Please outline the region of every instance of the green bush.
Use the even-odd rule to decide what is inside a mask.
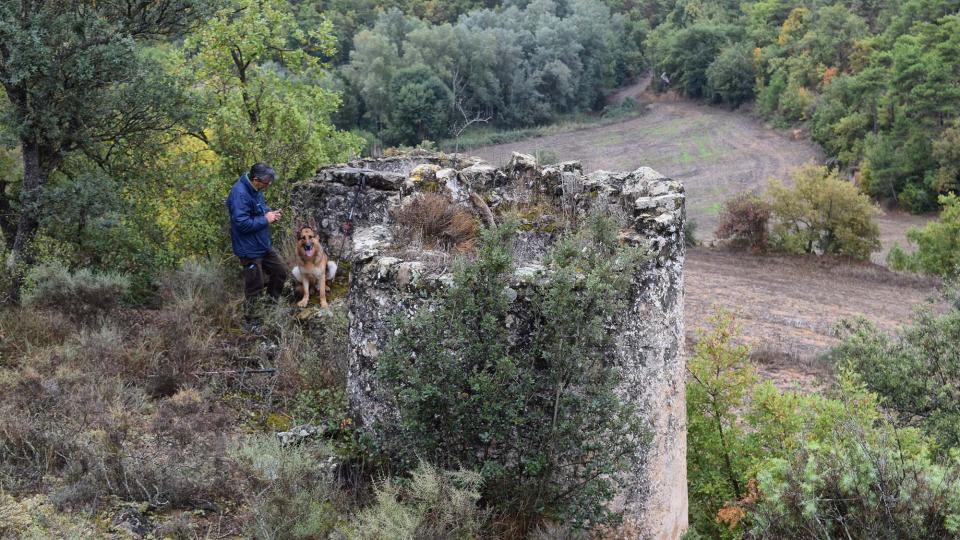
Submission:
[[[911,229],[907,234],[908,241],[916,245],[916,252],[908,254],[896,245],[888,257],[888,261],[894,269],[921,272],[949,278],[960,275],[960,197],[954,194],[939,197],[943,210],[938,220],[930,223],[921,229]]]
[[[109,272],[95,273],[89,269],[84,268],[72,273],[62,265],[56,264],[35,266],[29,270],[26,277],[28,288],[23,298],[24,304],[32,307],[59,310],[78,322],[87,322],[116,308],[127,291],[130,283],[127,276]]]
[[[694,535],[715,538],[954,538],[960,530],[960,466],[953,451],[949,457],[932,457],[940,441],[937,432],[931,438],[915,428],[903,428],[886,418],[877,395],[870,392],[855,372],[841,369],[836,385],[821,395],[778,390],[770,381],[759,383],[749,360],[749,348],[741,345],[731,315],[721,312],[713,318],[711,331],[700,334],[693,356],[689,359],[687,456],[691,527]]]
[[[788,85],[784,92],[779,96],[779,99],[777,112],[781,118],[789,122],[798,122],[806,120],[810,117],[815,103],[815,99],[812,93],[805,87],[793,85]]]
[[[757,105],[760,112],[767,118],[773,117],[777,112],[780,106],[780,98],[788,86],[786,76],[782,71],[777,71],[772,77],[769,83],[761,87],[757,100]]]
[[[621,469],[636,449],[640,425],[615,395],[616,373],[604,362],[604,352],[611,339],[605,322],[625,301],[633,270],[640,256],[637,250],[618,248],[614,224],[596,216],[587,231],[562,240],[548,260],[550,275],[532,299],[532,326],[523,333],[530,338],[513,343],[508,326],[510,300],[504,291],[509,285],[511,227],[486,232],[474,263],[458,262],[452,287],[431,309],[422,309],[412,320],[399,322],[395,337],[388,343],[380,360],[380,377],[399,409],[399,421],[386,445],[404,467],[414,467],[421,457],[444,468],[466,467],[480,472],[484,479],[484,498],[529,528],[544,518],[581,524],[606,518],[605,503],[614,496],[610,475]]]
[[[426,462],[421,462],[409,479],[387,479],[376,489],[375,503],[359,513],[351,525],[347,536],[351,539],[362,540],[399,539],[469,539],[477,537],[488,514],[479,507],[482,479],[480,474],[466,470],[454,471],[440,471]]]
[[[687,385],[687,434],[689,447],[687,454],[688,484],[691,530],[721,538],[728,535],[727,527],[717,522],[716,515],[727,501],[738,499],[747,489],[749,466],[754,453],[738,415],[756,375],[749,361],[749,349],[742,345],[734,345],[732,341],[738,334],[731,314],[719,310],[710,321],[711,329],[699,331],[693,354],[687,363],[690,379]]]
[[[243,474],[245,499],[249,516],[245,532],[247,538],[266,539],[307,539],[327,537],[340,522],[338,508],[340,493],[334,483],[330,454],[323,447],[297,446],[282,446],[275,436],[253,436],[231,450],[231,455]]]
[[[775,222],[772,232],[772,239],[775,246],[788,252],[816,254],[832,254],[848,256],[859,259],[868,259],[871,252],[880,249],[879,228],[875,219],[879,211],[866,195],[859,192],[852,183],[840,179],[837,171],[830,171],[826,167],[809,164],[796,170],[793,175],[795,187],[789,188],[776,181],[771,182],[769,190]]]
[[[869,389],[883,396],[886,407],[897,413],[899,420],[906,425],[919,426],[932,435],[943,453],[950,448],[960,448],[960,338],[960,309],[954,309],[941,316],[926,309],[919,312],[916,322],[891,338],[864,319],[844,322],[839,329],[844,341],[832,351],[836,362],[857,372]]]
[[[930,457],[928,441],[916,430],[898,429],[881,418],[876,397],[853,385],[841,386],[838,408],[814,409],[813,421],[827,424],[824,435],[806,438],[798,449],[783,457],[772,457],[761,462],[758,468],[759,501],[743,503],[753,524],[748,536],[758,538],[801,538],[810,537],[864,539],[949,539],[960,535],[960,464],[955,457],[938,463]],[[862,408],[873,413],[865,415],[854,413],[853,408]]]

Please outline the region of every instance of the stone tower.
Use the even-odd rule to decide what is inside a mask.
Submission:
[[[541,197],[575,214],[599,208],[617,217],[621,227],[621,241],[644,246],[650,255],[633,277],[627,308],[614,316],[614,342],[606,358],[619,372],[618,396],[634,405],[653,438],[650,443],[638,449],[633,468],[617,478],[619,493],[613,504],[641,531],[641,538],[679,538],[687,526],[685,398],[683,344],[684,187],[645,167],[629,173],[596,172],[585,176],[577,161],[539,168],[531,156],[515,154],[509,165],[501,170],[478,159],[425,153],[398,157],[362,160],[320,170],[316,177],[293,187],[293,206],[300,219],[313,220],[326,235],[334,256],[350,263],[349,328],[351,347],[348,392],[352,411],[359,425],[369,428],[379,418],[395,413],[375,378],[377,359],[391,332],[391,321],[398,314],[410,315],[451,281],[443,256],[396,245],[391,210],[419,191],[441,192],[455,202],[470,207],[470,193],[482,194],[493,214],[509,204]],[[533,222],[518,238],[519,255],[511,286],[520,296],[530,293],[537,276],[546,271],[538,259],[554,239],[549,227]],[[352,212],[353,236],[344,239],[341,226]],[[521,320],[525,316],[520,308],[513,314]]]

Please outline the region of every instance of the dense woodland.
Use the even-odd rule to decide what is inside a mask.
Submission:
[[[909,235],[919,250],[891,252],[892,267],[953,278],[960,268],[960,132],[960,3],[956,0],[871,1],[569,0],[151,0],[4,0],[0,5],[0,253],[3,257],[0,321],[0,538],[101,538],[118,503],[135,504],[153,519],[157,537],[319,538],[335,532],[350,538],[402,537],[471,538],[501,537],[574,538],[631,533],[604,505],[616,495],[597,471],[616,471],[618,446],[629,434],[612,402],[609,370],[596,366],[593,399],[583,401],[560,437],[523,414],[524,392],[544,392],[528,381],[509,396],[490,384],[470,404],[558,451],[519,463],[478,462],[468,439],[456,455],[445,450],[447,437],[481,438],[480,429],[431,432],[419,395],[436,393],[428,369],[385,361],[383,379],[405,391],[408,438],[392,457],[370,447],[352,428],[344,404],[346,316],[335,310],[319,338],[277,308],[265,315],[267,338],[279,346],[284,376],[268,384],[182,383],[187,374],[262,354],[262,341],[238,334],[238,301],[224,301],[225,290],[240,292],[228,246],[223,199],[232,184],[254,161],[269,161],[280,173],[269,200],[286,201],[290,185],[324,165],[395,147],[434,147],[477,129],[515,129],[610,113],[605,97],[649,72],[655,89],[761,116],[774,125],[808,134],[830,156],[826,166],[800,169],[789,186],[773,183],[766,198],[745,196],[727,202],[720,235],[755,249],[867,258],[879,245],[873,199],[918,212],[943,209],[940,219]],[[821,393],[786,392],[759,381],[730,314],[719,312],[690,355],[688,467],[692,538],[954,538],[960,535],[960,300],[951,294],[894,336],[858,319],[840,325],[841,342],[825,359],[834,377]],[[506,318],[499,297],[510,262],[507,231],[478,238],[476,257],[457,266],[457,284],[440,317],[423,317],[398,330],[393,356],[430,348],[409,336],[432,335],[477,346],[457,359],[459,383],[474,385]],[[558,280],[546,312],[592,329],[570,345],[577,358],[596,358],[609,338],[602,333],[603,313],[582,307],[616,303],[622,285],[615,277],[632,255],[613,248],[615,233],[601,223],[581,234],[571,233],[554,258],[565,280],[589,266],[596,288],[582,291]],[[496,376],[513,377],[529,356],[569,377],[575,363],[549,362],[554,336],[544,334],[524,356],[503,355]],[[302,421],[325,426],[327,438],[314,446],[280,447],[271,433]],[[580,491],[556,486],[556,467],[585,460],[592,475]],[[543,488],[533,496],[518,479],[536,479]],[[449,363],[441,346],[424,363]],[[335,479],[325,472],[332,461],[346,464]],[[439,396],[456,404],[460,393]]]
[[[957,188],[960,150],[957,5],[949,1],[913,0],[906,3],[674,2],[593,1],[461,2],[203,2],[164,0],[155,11],[73,3],[11,3],[4,6],[4,64],[3,178],[0,217],[5,247],[28,267],[35,259],[59,259],[71,265],[121,269],[145,276],[136,288],[142,301],[150,298],[150,269],[171,268],[187,257],[223,252],[218,199],[230,181],[256,159],[274,163],[285,183],[306,177],[319,165],[392,146],[437,143],[476,128],[513,128],[545,124],[575,113],[603,113],[605,95],[649,70],[657,87],[728,106],[749,106],[775,123],[804,126],[830,157],[830,165],[852,175],[867,194],[918,212],[938,208],[938,197]]]

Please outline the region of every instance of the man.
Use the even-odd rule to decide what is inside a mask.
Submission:
[[[241,176],[233,186],[226,201],[230,216],[230,227],[233,250],[243,266],[244,291],[248,306],[259,296],[264,287],[264,274],[268,275],[267,292],[271,297],[276,298],[280,296],[287,274],[284,263],[273,249],[269,226],[281,218],[283,213],[279,210],[273,210],[267,206],[263,193],[275,179],[276,174],[273,168],[263,163],[257,163],[251,167],[249,173]]]

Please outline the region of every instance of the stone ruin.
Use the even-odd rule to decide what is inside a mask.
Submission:
[[[371,429],[378,419],[395,412],[379,387],[376,377],[377,358],[391,334],[391,322],[398,313],[408,317],[451,282],[450,254],[406,246],[398,239],[392,211],[420,191],[439,192],[463,207],[472,208],[470,193],[480,194],[492,214],[514,205],[546,200],[575,216],[599,209],[615,216],[621,225],[621,241],[645,246],[650,255],[633,278],[627,310],[612,315],[614,342],[607,359],[619,371],[618,395],[635,405],[652,436],[651,443],[638,449],[633,468],[617,478],[619,494],[613,505],[648,538],[679,538],[687,526],[685,375],[683,340],[684,193],[682,185],[645,167],[629,173],[596,172],[585,175],[578,161],[540,167],[532,156],[514,154],[508,166],[498,168],[479,159],[420,152],[404,156],[360,160],[321,169],[315,178],[293,186],[292,203],[298,219],[318,224],[332,258],[338,258],[344,271],[349,271],[348,314],[351,353],[347,387],[351,410],[361,429]],[[539,260],[558,234],[556,226],[532,215],[518,234],[511,290],[521,297],[530,293],[538,275],[546,271]],[[522,319],[525,302],[513,301],[512,316]],[[344,236],[342,225],[352,212],[352,236]],[[491,216],[478,209],[478,219]]]

